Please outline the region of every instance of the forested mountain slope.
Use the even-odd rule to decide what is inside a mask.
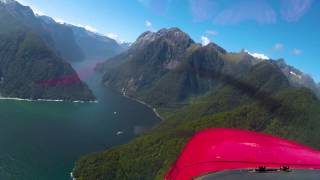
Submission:
[[[8,9],[7,4],[0,2],[0,77],[1,75],[0,90],[1,96],[8,97],[13,97],[33,99],[52,99],[75,100],[95,100],[94,96],[87,86],[79,78],[77,74],[73,69],[70,64],[66,63],[60,56],[56,54],[40,36],[27,26],[22,23],[20,19],[15,17]]]
[[[193,42],[188,35],[177,29],[163,29],[155,33],[147,32],[140,36],[129,50],[101,64],[96,69],[104,73],[103,83],[107,86],[117,90],[128,96],[144,101],[157,108],[164,120],[150,131],[139,136],[130,143],[109,149],[104,152],[91,154],[83,157],[75,163],[74,176],[78,179],[163,179],[164,174],[175,160],[186,142],[196,131],[207,128],[221,127],[247,129],[255,131],[263,132],[290,139],[316,148],[320,148],[318,141],[320,137],[319,129],[320,125],[320,102],[312,90],[293,84],[278,61],[257,59],[244,52],[236,53],[229,53],[222,48],[213,43],[206,46],[202,46]]]

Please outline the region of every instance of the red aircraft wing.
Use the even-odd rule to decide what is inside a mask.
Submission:
[[[176,162],[165,176],[165,180],[188,180],[208,173],[226,170],[245,169],[250,169],[260,167],[275,168],[279,168],[286,166],[291,168],[289,169],[320,169],[320,152],[314,149],[296,143],[288,140],[260,133],[243,130],[229,129],[208,129],[197,133],[192,137],[183,150]]]

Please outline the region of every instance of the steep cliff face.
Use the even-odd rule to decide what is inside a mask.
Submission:
[[[99,60],[101,61],[113,56],[127,49],[129,47],[124,43],[119,43],[114,40],[102,35],[89,31],[84,28],[65,23],[59,23],[52,19],[52,17],[35,15],[30,7],[21,5],[21,4],[13,0],[11,1],[3,1],[1,6],[4,6],[9,14],[18,20],[23,24],[29,28],[34,32],[52,49],[58,54],[66,61],[71,62],[77,62],[85,60]]]
[[[72,68],[70,64],[67,63],[49,46],[47,42],[31,28],[23,23],[20,18],[12,15],[10,3],[17,3],[14,1],[9,1],[9,5],[0,2],[0,31],[0,71],[1,77],[0,92],[2,96],[9,97],[15,97],[33,99],[52,99],[75,100],[95,100],[95,97],[85,84],[81,81],[76,73]],[[28,15],[31,13],[28,9],[22,8],[26,11],[13,11]]]
[[[57,23],[51,18],[47,16],[38,16],[37,15],[36,20],[40,22],[41,26],[45,32],[47,32],[53,42],[53,49],[56,49],[57,53],[59,53],[63,58],[65,60],[69,62],[77,62],[85,60],[85,54],[76,40],[76,37],[72,29],[67,26],[63,24]]]
[[[55,22],[54,20],[49,17],[45,16],[38,16],[34,14],[30,7],[21,5],[21,4],[13,0],[1,4],[6,10],[9,14],[22,24],[39,36],[44,42],[49,47],[62,57],[66,61],[72,62],[81,61],[85,58],[82,51],[79,47],[75,40],[72,30],[65,26]]]
[[[86,60],[96,61],[97,60],[102,61],[113,56],[118,54],[122,52],[128,48],[127,45],[119,43],[113,39],[107,37],[93,32],[91,32],[83,28],[68,24],[64,24],[64,26],[69,28],[73,31],[75,39],[75,40],[83,52]]]

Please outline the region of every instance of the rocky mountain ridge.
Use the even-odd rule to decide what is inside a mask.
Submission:
[[[176,103],[184,101],[190,96],[203,94],[225,83],[220,79],[226,77],[238,78],[249,72],[251,68],[260,63],[267,63],[275,65],[280,72],[286,77],[292,86],[297,87],[306,87],[317,93],[316,85],[311,77],[288,65],[282,60],[265,60],[256,58],[244,51],[237,53],[229,53],[221,47],[213,43],[203,46],[194,42],[188,35],[177,28],[172,28],[168,29],[162,29],[157,32],[146,32],[141,35],[137,39],[127,51],[110,59],[104,63],[98,65],[97,69],[105,73],[103,80],[104,84],[128,95],[149,103],[155,99],[154,96],[163,97],[163,102],[150,103],[155,106],[165,103]]]

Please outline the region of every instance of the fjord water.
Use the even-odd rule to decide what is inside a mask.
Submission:
[[[112,91],[107,89],[101,85],[99,75],[92,72],[92,66],[84,63],[82,64],[74,65],[78,71],[82,79],[86,81],[98,99],[98,103],[47,102],[35,102],[8,100],[0,100],[0,179],[38,180],[58,180],[69,179],[75,160],[88,153],[99,151],[127,142],[144,129],[149,128],[159,120],[152,110],[143,105],[128,99]],[[120,131],[124,133],[120,135],[116,133]]]

